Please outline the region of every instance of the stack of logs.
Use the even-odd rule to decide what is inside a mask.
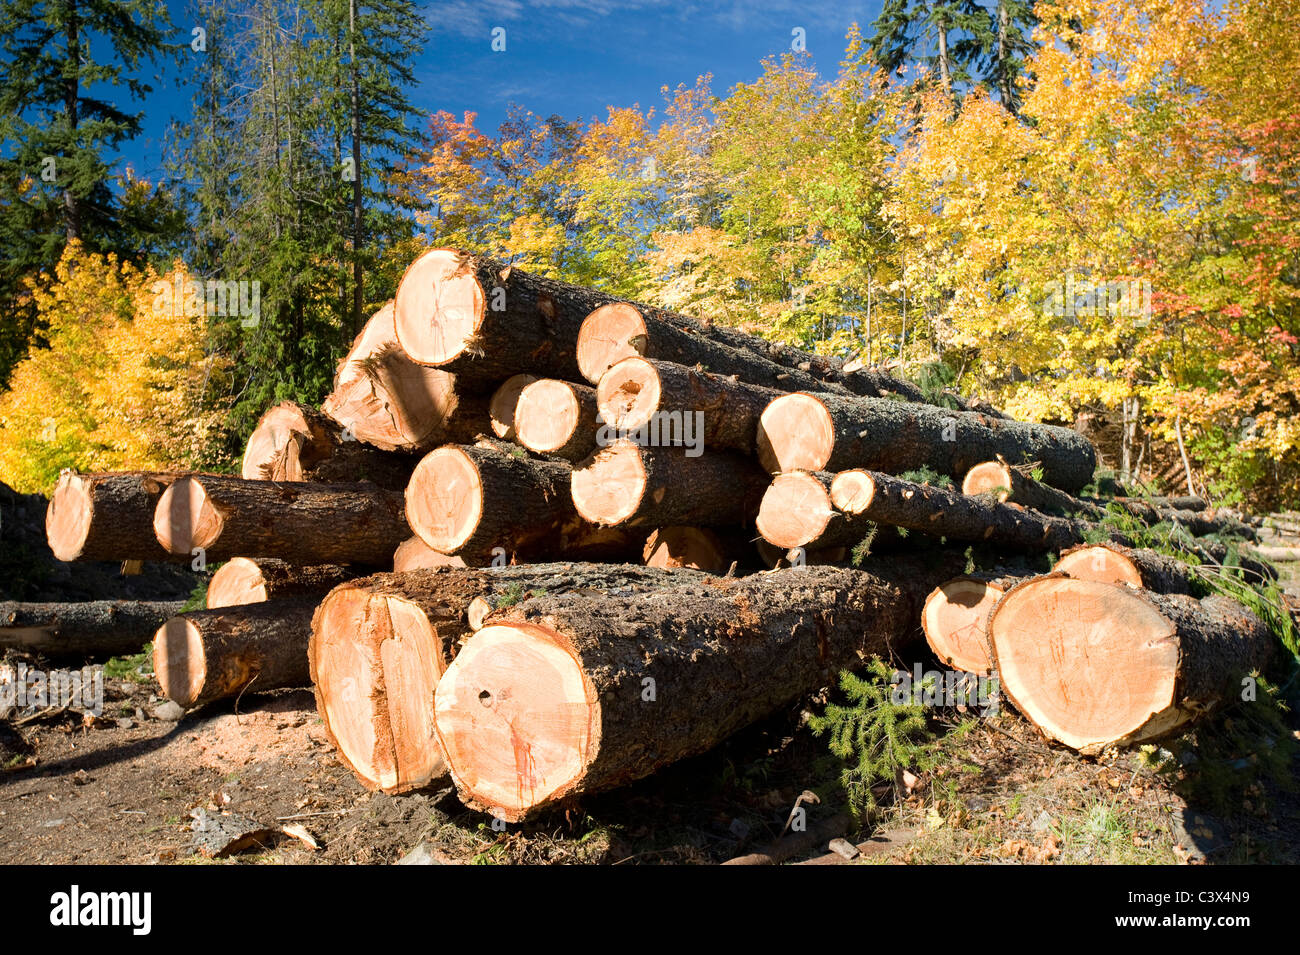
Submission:
[[[443,248],[421,255],[342,361],[333,390],[319,410],[287,402],[267,410],[248,442],[240,477],[181,473],[64,474],[49,504],[47,536],[60,559],[225,561],[210,579],[206,608],[167,619],[154,638],[155,673],[167,695],[187,708],[247,691],[312,684],[322,719],[343,760],[368,787],[402,793],[450,775],[464,802],[512,821],[582,793],[619,786],[692,754],[817,689],[870,655],[894,656],[922,633],[943,663],[975,673],[999,672],[1007,697],[1047,735],[1084,753],[1168,735],[1227,697],[1238,678],[1266,663],[1273,638],[1242,606],[1201,594],[1192,564],[1140,550],[1100,521],[1111,507],[1137,522],[1178,524],[1196,562],[1223,561],[1225,545],[1198,537],[1243,530],[1194,499],[1095,501],[1076,496],[1094,477],[1095,449],[1072,429],[1016,422],[986,407],[929,405],[915,386],[850,362],[823,357]],[[960,491],[910,478],[908,472],[951,476]]]

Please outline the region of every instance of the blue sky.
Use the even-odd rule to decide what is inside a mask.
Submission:
[[[479,114],[479,128],[494,131],[512,102],[545,116],[555,112],[568,118],[603,114],[606,105],[662,107],[661,87],[693,83],[700,74],[713,73],[715,92],[758,77],[762,58],[790,50],[794,28],[804,29],[807,48],[823,72],[834,72],[843,51],[845,33],[854,21],[868,33],[882,1],[813,3],[784,0],[685,2],[650,0],[452,0],[421,5],[430,26],[429,39],[415,70],[420,85],[411,92],[413,104],[425,114],[443,109],[458,115],[469,109]],[[166,64],[145,109],[145,132],[122,150],[123,158],[145,177],[160,178],[163,140],[169,121],[188,117],[190,92],[181,84],[183,67]],[[183,0],[167,0],[179,39],[188,40],[192,23]],[[506,51],[492,51],[492,30],[505,28]]]

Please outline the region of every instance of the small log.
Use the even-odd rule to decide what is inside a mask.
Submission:
[[[1117,496],[1114,500],[1120,503],[1133,503],[1144,504],[1160,508],[1198,512],[1202,512],[1209,509],[1209,504],[1203,497],[1192,495],[1185,496],[1153,496],[1149,498],[1121,496]]]
[[[160,497],[154,518],[154,530],[160,543],[172,554],[185,555],[201,553],[206,561],[213,562],[238,556],[275,557],[303,565],[340,564],[386,566],[399,543],[411,534],[404,519],[401,494],[369,484],[324,484],[293,482],[272,482],[211,475],[192,475],[178,479]]]
[[[975,464],[1000,456],[1013,463],[1036,461],[1043,470],[1045,483],[1072,493],[1089,483],[1096,465],[1096,451],[1086,437],[1071,429],[992,418],[977,413],[952,411],[927,405],[879,399],[798,393],[776,398],[761,414],[757,440],[759,460],[770,473],[796,469],[833,472],[856,467],[895,473],[927,467],[959,479]]]
[[[461,801],[507,821],[517,821],[574,796],[627,784],[678,760],[707,750],[738,730],[828,684],[839,670],[873,654],[889,655],[914,636],[924,594],[952,572],[955,561],[943,559],[930,568],[925,562],[903,560],[871,572],[817,566],[734,578],[709,577],[664,591],[626,595],[543,594],[498,611],[467,643],[440,679],[434,699],[436,730]]]
[[[519,394],[515,411],[515,440],[524,447],[537,453],[553,455],[569,461],[581,461],[597,448],[598,414],[595,388],[554,379],[539,379],[525,386]]]
[[[1011,589],[990,615],[989,632],[1003,691],[1019,711],[1049,737],[1085,755],[1095,755],[1109,747],[1154,742],[1187,729],[1194,720],[1241,694],[1243,677],[1266,666],[1274,651],[1274,638],[1267,626],[1240,604],[1218,595],[1198,600],[1185,595],[1165,595],[1053,573],[1027,581]]]
[[[162,622],[180,611],[184,601],[165,601],[101,600],[95,601],[56,603],[0,602],[0,647],[11,648],[58,657],[84,657],[105,658],[139,652]]]
[[[387,489],[398,490],[404,488],[417,461],[412,455],[382,450],[359,441],[328,415],[287,400],[273,407],[263,414],[247,443],[241,466],[241,477],[250,480],[336,482],[369,481]]]
[[[235,557],[217,569],[209,581],[206,593],[206,608],[211,609],[302,597],[322,598],[334,587],[358,575],[339,565],[298,566],[273,558],[252,559]]]
[[[493,393],[489,405],[492,432],[500,439],[510,441],[515,440],[515,413],[520,393],[528,385],[537,380],[536,376],[529,374],[516,374],[504,381]]]
[[[512,561],[546,553],[554,557],[597,559],[637,554],[641,541],[629,532],[595,528],[577,516],[569,491],[570,467],[563,461],[532,458],[519,448],[508,454],[496,445],[446,446],[428,454],[416,468],[406,492],[406,513],[412,529],[428,546],[441,553],[462,556],[467,562]]]
[[[989,614],[1005,593],[1025,577],[1019,576],[975,573],[960,576],[945,582],[935,589],[926,600],[922,615],[922,627],[928,644],[939,660],[957,669],[977,674],[987,674],[993,672],[993,660],[986,629]]]
[[[567,593],[576,590],[600,594],[659,588],[697,576],[688,571],[661,571],[633,566],[566,564],[538,564],[483,570],[440,568],[400,574],[382,574],[349,582],[331,592],[320,605],[314,619],[308,657],[320,715],[341,759],[367,788],[396,793],[418,788],[446,774],[445,762],[432,728],[435,684],[465,638],[472,633],[467,611],[479,596],[492,607],[504,607],[530,593]]]
[[[752,520],[762,496],[764,476],[748,458],[722,452],[692,455],[690,449],[679,447],[643,447],[626,440],[618,440],[574,468],[572,475],[572,499],[578,514],[593,525],[660,526],[679,524],[710,526],[744,525]]]
[[[165,696],[187,709],[248,691],[261,691],[310,685],[307,656],[312,616],[319,601],[314,597],[286,599],[184,613],[167,621],[155,633],[153,657],[155,673]]]
[[[1136,549],[1113,543],[1102,543],[1090,545],[1081,545],[1065,551],[1053,569],[1076,579],[1123,585],[1168,594],[1184,594],[1198,596],[1205,592],[1206,586],[1190,565],[1174,558],[1150,550]]]
[[[469,397],[458,388],[455,377],[446,371],[426,367],[412,360],[401,348],[396,333],[393,302],[389,302],[370,319],[339,366],[333,390],[323,403],[322,410],[358,441],[389,451],[423,451],[449,441],[469,441],[489,426],[486,402]]]
[[[596,397],[601,419],[618,432],[640,432],[657,426],[660,433],[670,430],[664,423],[672,424],[683,436],[689,428],[692,440],[710,449],[723,448],[750,453],[754,452],[759,418],[769,403],[780,395],[778,391],[666,362],[636,356],[619,360],[602,377],[596,390]]]
[[[1105,509],[1095,504],[1082,500],[1048,485],[1042,484],[1020,470],[1012,467],[1002,460],[984,461],[969,469],[962,480],[961,491],[967,495],[989,494],[1000,502],[1013,502],[1046,513],[1058,515],[1082,514],[1094,520],[1105,517]]]
[[[413,535],[398,546],[393,558],[393,572],[402,572],[419,569],[443,566],[454,567],[467,567],[465,560],[458,556],[444,554],[428,546],[417,535]]]
[[[137,472],[81,474],[66,469],[60,476],[50,498],[46,513],[46,536],[54,556],[61,561],[90,560],[128,560],[176,561],[180,559],[164,549],[153,534],[153,516],[159,499],[165,490],[181,474],[160,472]]]
[[[524,373],[575,381],[582,381],[575,355],[578,333],[584,317],[609,297],[585,288],[555,281],[492,260],[449,249],[432,249],[422,254],[408,268],[399,285],[395,302],[396,337],[412,360],[457,374],[457,386],[487,392],[512,375]]]

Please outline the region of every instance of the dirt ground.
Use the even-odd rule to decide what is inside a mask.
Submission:
[[[715,863],[762,849],[778,837],[799,795],[806,792],[808,828],[816,833],[791,860],[845,863],[826,849],[831,835],[844,835],[861,850],[854,863],[941,862],[1109,863],[1300,862],[1300,800],[1268,780],[1233,794],[1227,814],[1188,804],[1176,774],[1158,773],[1133,752],[1097,762],[1045,743],[1009,709],[994,718],[966,719],[938,770],[904,784],[871,823],[824,828],[839,812],[838,764],[801,724],[805,715],[796,707],[742,733],[713,751],[636,784],[525,825],[495,831],[488,816],[462,808],[450,787],[394,797],[366,791],[334,757],[308,691],[287,691],[213,705],[173,723],[152,717],[159,691],[150,678],[108,682],[103,716],[97,719],[66,712],[38,714],[17,728],[28,747],[0,777],[0,863],[210,863],[192,849],[191,812],[201,809],[241,813],[273,828],[300,824],[319,848],[287,835],[266,837],[221,864],[394,863],[420,844],[441,863]]]

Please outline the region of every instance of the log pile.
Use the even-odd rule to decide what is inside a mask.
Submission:
[[[1235,679],[1267,663],[1272,637],[1245,608],[1207,594],[1199,564],[1227,559],[1226,536],[1248,537],[1241,524],[1194,501],[1086,498],[1098,461],[1091,443],[1071,428],[1015,421],[976,403],[929,404],[917,386],[855,363],[805,352],[455,250],[435,249],[419,256],[341,362],[333,391],[318,410],[287,402],[267,410],[248,441],[240,477],[200,474],[63,475],[46,521],[51,545],[62,559],[175,559],[215,565],[205,608],[153,622],[155,670],[166,694],[186,707],[276,687],[310,685],[338,756],[368,788],[400,793],[449,778],[465,803],[509,821],[643,778],[824,687],[871,655],[892,656],[923,639],[944,665],[976,673],[1000,672],[1010,700],[1047,736],[1087,754],[1176,732],[1226,698]],[[1176,527],[1182,557],[1135,548],[1133,527]],[[1142,679],[1113,680],[1117,666],[1140,666]]]

